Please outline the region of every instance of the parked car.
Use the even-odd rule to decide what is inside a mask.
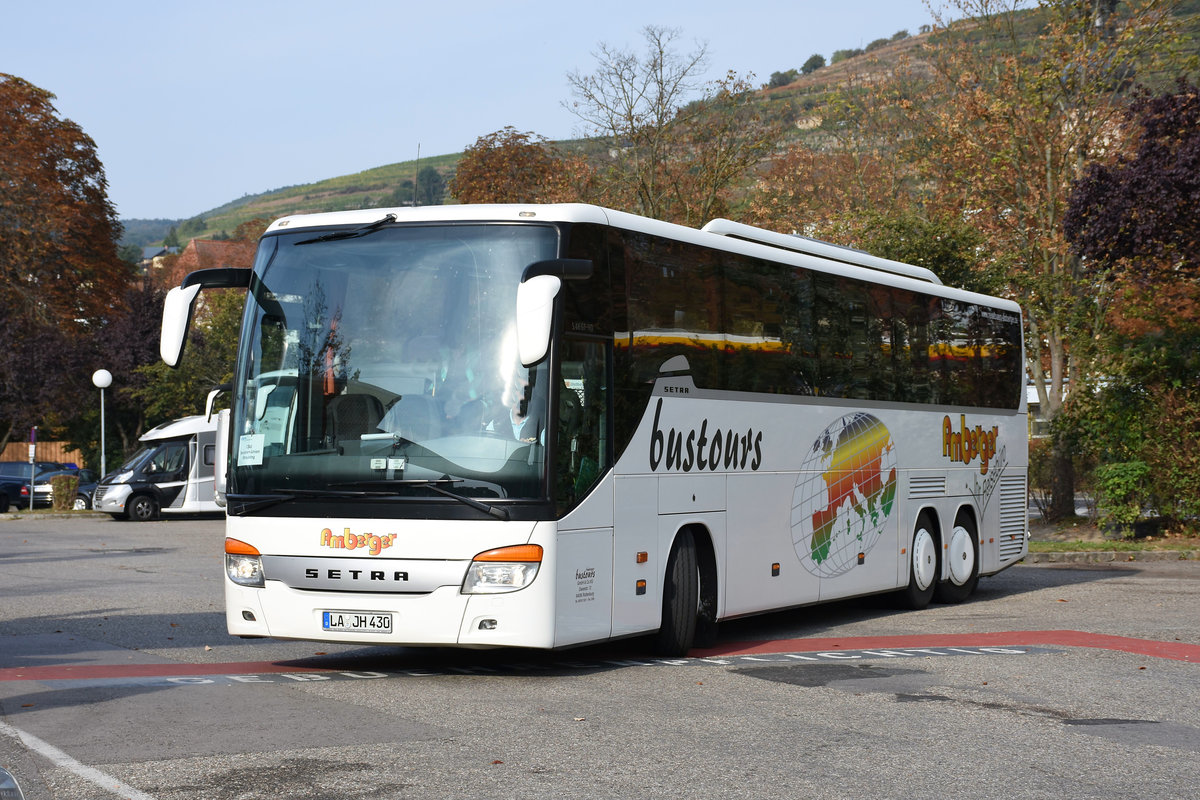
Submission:
[[[11,480],[28,480],[30,476],[31,466],[29,461],[0,461],[0,479]],[[35,479],[43,473],[49,471],[66,469],[66,465],[58,462],[46,461],[35,461],[33,465]]]
[[[2,476],[0,476],[0,513],[5,513],[9,511],[11,506],[16,506],[20,501],[22,491],[26,489],[27,484],[17,480]]]
[[[72,475],[77,476],[79,481],[73,506],[74,510],[88,510],[92,508],[92,496],[99,481],[99,476],[90,469],[60,469],[43,472],[37,475],[34,485],[34,507],[50,507],[53,503],[52,479],[61,475]],[[28,504],[28,491],[26,483],[22,487],[22,502],[27,508]]]

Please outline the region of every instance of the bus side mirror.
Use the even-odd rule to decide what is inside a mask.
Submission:
[[[540,362],[547,354],[552,330],[554,302],[562,286],[562,280],[586,280],[593,275],[593,262],[586,259],[569,259],[563,258],[534,262],[526,267],[517,290],[516,319],[518,354],[522,365],[528,367]]]
[[[160,340],[160,356],[167,365],[173,367],[178,366],[191,318],[194,301],[201,288],[246,288],[250,286],[253,273],[250,269],[225,267],[200,270],[190,273],[184,278],[180,286],[172,288],[165,297]]]
[[[518,287],[516,307],[516,329],[519,358],[523,366],[531,366],[541,361],[548,353],[553,317],[554,301],[561,288],[561,279],[552,275],[538,275],[522,282]]]
[[[160,339],[160,355],[164,363],[171,367],[178,366],[191,317],[194,301],[201,288],[199,284],[186,287],[175,287],[169,290],[165,298]]]

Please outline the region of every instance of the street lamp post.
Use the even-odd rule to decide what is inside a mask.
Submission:
[[[108,370],[100,369],[93,373],[92,380],[94,385],[100,389],[100,477],[106,476],[105,445],[105,423],[104,400],[104,389],[110,386],[112,382],[112,375]]]

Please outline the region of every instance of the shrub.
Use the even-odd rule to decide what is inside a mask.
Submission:
[[[1143,461],[1131,461],[1099,465],[1093,472],[1100,508],[1105,520],[1119,527],[1127,538],[1133,538],[1134,525],[1142,515],[1143,500],[1148,494],[1147,479],[1150,473],[1150,467]]]
[[[74,475],[58,475],[51,478],[52,496],[52,508],[56,511],[72,510],[78,486],[78,477]]]

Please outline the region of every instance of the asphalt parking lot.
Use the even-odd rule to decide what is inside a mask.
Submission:
[[[900,613],[871,598],[723,623],[718,646],[685,659],[655,659],[639,639],[562,652],[439,650],[232,639],[223,630],[219,520],[177,520],[136,524],[96,518],[0,520],[0,764],[18,777],[27,798],[98,798],[751,797],[1193,797],[1200,787],[1200,562],[1188,560],[1018,566],[983,582],[970,603]]]

